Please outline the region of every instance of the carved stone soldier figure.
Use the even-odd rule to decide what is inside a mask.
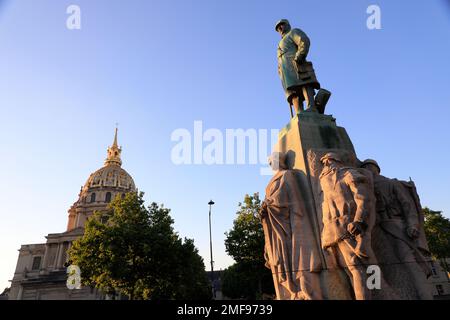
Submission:
[[[350,167],[344,167],[340,157],[335,153],[329,152],[320,159],[324,166],[320,178],[320,183],[323,193],[323,201],[322,205],[323,217],[322,246],[335,260],[338,266],[345,269],[352,282],[356,300],[363,300],[372,299],[371,293],[366,285],[368,265],[376,264],[376,260],[371,247],[371,232],[374,224],[375,214],[375,201],[370,173],[363,170]]]
[[[303,110],[303,101],[306,100],[306,111],[318,111],[314,99],[315,93],[315,89],[320,89],[320,85],[316,78],[312,63],[306,60],[309,51],[310,41],[307,35],[302,30],[295,28],[292,30],[288,20],[283,19],[276,23],[275,29],[282,37],[278,45],[277,55],[278,59],[278,71],[286,96],[288,102],[290,106],[294,105],[295,110],[297,114]],[[323,113],[327,99],[331,93],[325,90],[321,90],[321,94],[317,95],[324,98],[323,104],[318,103],[319,111]]]
[[[372,245],[386,280],[396,292],[400,299],[432,299],[431,293],[427,283],[426,278],[432,273],[427,261],[430,255],[423,227],[423,215],[419,199],[413,182],[407,182],[388,178],[380,175],[380,168],[376,160],[368,159],[363,162],[361,166],[371,171],[373,175],[376,200],[376,224],[372,236]]]
[[[262,204],[260,214],[265,236],[265,251],[266,265],[272,272],[277,298],[282,300],[287,299],[322,299],[319,275],[321,270],[320,249],[315,239],[310,219],[304,207],[304,202],[293,170],[288,170],[285,163],[285,153],[274,152],[269,159],[269,163],[275,172],[266,189],[266,197]]]

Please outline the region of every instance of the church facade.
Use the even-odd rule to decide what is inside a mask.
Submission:
[[[91,174],[81,189],[77,200],[68,211],[68,222],[66,231],[61,233],[52,233],[47,235],[45,243],[22,245],[19,251],[19,255],[9,294],[9,299],[16,300],[44,300],[61,299],[68,300],[91,299],[101,299],[105,298],[103,294],[94,288],[84,287],[80,289],[70,290],[66,286],[67,276],[67,263],[68,259],[67,252],[71,246],[72,242],[83,235],[85,222],[95,211],[106,211],[110,201],[117,196],[124,196],[128,192],[133,192],[137,191],[132,177],[122,168],[121,149],[117,142],[117,129],[116,129],[113,143],[107,150],[107,156],[103,167]]]

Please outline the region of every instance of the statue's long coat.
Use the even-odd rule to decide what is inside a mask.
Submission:
[[[374,178],[377,203],[377,223],[383,230],[394,238],[402,242],[413,250],[417,262],[421,267],[426,275],[428,276],[432,273],[427,262],[427,258],[430,254],[423,227],[423,216],[421,212],[420,202],[414,184],[394,179],[390,179],[380,175]],[[419,237],[416,239],[411,239],[406,232],[406,227],[414,227],[419,230]],[[389,257],[383,257],[382,262],[390,263]],[[395,242],[390,245],[394,246]]]
[[[308,84],[313,86],[314,88],[319,89],[320,85],[316,78],[312,63],[305,61],[300,67],[299,71],[294,61],[296,55],[302,55],[306,57],[309,51],[310,41],[307,35],[301,29],[294,28],[284,35],[278,45],[277,55],[278,59],[278,72],[288,100],[292,93],[291,91],[297,88]]]
[[[345,241],[354,251],[357,256],[364,257],[374,258],[371,246],[371,232],[375,222],[375,199],[373,189],[373,183],[370,175],[366,170],[347,167],[332,169],[326,169],[321,173],[320,180],[321,187],[323,191],[323,201],[322,205],[323,217],[322,245],[324,249],[337,245],[341,241]],[[354,239],[347,237],[348,233],[347,228],[348,224],[355,221],[362,222],[367,226],[365,231]]]

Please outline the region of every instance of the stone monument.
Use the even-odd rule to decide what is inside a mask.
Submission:
[[[320,257],[320,248],[314,237],[312,224],[308,215],[306,214],[302,195],[299,191],[294,171],[287,168],[285,162],[286,155],[282,153],[274,153],[269,159],[269,163],[274,171],[276,172],[266,188],[266,197],[262,204],[260,215],[265,235],[265,255],[267,266],[271,269],[277,296],[281,299],[322,299],[319,274],[322,269],[322,263]]]
[[[261,219],[265,235],[266,266],[272,270],[277,299],[431,299],[427,283],[429,254],[424,235],[420,203],[413,183],[385,181],[371,168],[369,163],[358,160],[354,147],[345,129],[336,125],[336,119],[324,113],[330,92],[320,88],[312,64],[306,60],[311,42],[304,32],[299,29],[292,29],[288,21],[284,19],[277,23],[275,29],[283,36],[278,46],[278,70],[283,88],[290,106],[295,108],[296,115],[291,114],[291,121],[279,132],[279,138],[269,162],[275,173],[266,190],[266,197],[261,208]],[[394,198],[398,206],[387,219],[384,196],[380,197],[381,193],[386,193],[388,199]],[[380,285],[369,286],[372,279]],[[306,110],[302,107],[306,100]],[[395,222],[391,221],[393,214]]]
[[[430,254],[426,240],[423,225],[424,218],[422,212],[420,202],[414,183],[392,179],[380,175],[381,170],[376,160],[366,159],[360,166],[371,171],[373,175],[376,200],[376,227],[373,232],[373,240],[372,245],[379,264],[386,280],[401,299],[432,299],[432,295],[425,281],[427,277],[431,275],[431,269],[428,263]]]

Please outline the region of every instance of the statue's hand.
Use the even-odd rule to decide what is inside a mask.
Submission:
[[[347,231],[354,236],[361,234],[364,231],[365,227],[365,223],[357,221],[353,222],[352,222],[347,225]]]
[[[297,292],[295,294],[294,300],[307,300],[305,294],[301,291]]]
[[[267,200],[266,199],[262,201],[261,209],[262,208],[263,209],[267,209],[268,203],[267,205]]]
[[[301,54],[299,54],[295,56],[294,61],[298,64],[296,65],[300,65],[304,63],[306,58],[305,55]]]
[[[261,219],[266,217],[268,213],[267,210],[267,202],[265,201],[263,201],[261,207],[259,211],[259,214]]]
[[[408,227],[406,231],[408,236],[412,239],[418,238],[419,234],[419,230],[415,227]]]

